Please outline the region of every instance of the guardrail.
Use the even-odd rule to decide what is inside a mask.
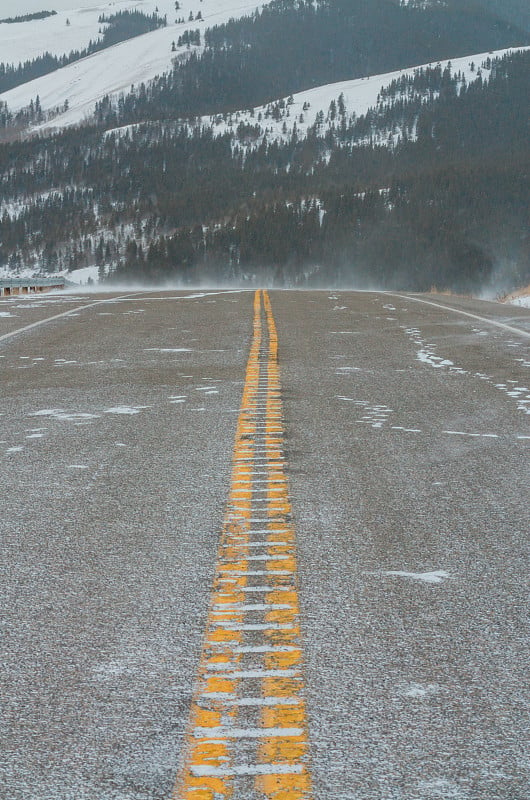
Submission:
[[[55,278],[8,278],[4,279],[0,278],[0,297],[24,294],[36,293],[40,293],[52,290],[65,288],[66,282],[64,278],[59,276]]]

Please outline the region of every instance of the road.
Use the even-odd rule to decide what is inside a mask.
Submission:
[[[220,800],[264,800],[528,800],[530,793],[528,693],[528,573],[530,402],[530,315],[527,310],[463,298],[344,292],[294,292],[204,291],[10,298],[0,302],[1,616],[0,797],[10,800]]]

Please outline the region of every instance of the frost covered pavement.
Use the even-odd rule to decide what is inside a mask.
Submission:
[[[522,335],[389,293],[269,292],[278,334],[285,464],[297,544],[299,611],[304,664],[302,693],[308,721],[312,797],[334,800],[523,800],[528,794],[527,662],[528,556],[529,338],[528,310],[455,298],[430,299],[510,326]],[[0,520],[2,609],[0,796],[15,800],[156,800],[170,797],[180,769],[211,599],[215,565],[230,487],[234,444],[252,332],[253,293],[151,292],[130,297],[66,296],[0,302],[0,336],[68,310],[73,313],[0,342],[2,513]],[[268,593],[238,601],[232,611],[261,614]],[[246,667],[260,653],[240,653]],[[275,598],[278,615],[290,601]],[[231,497],[245,504],[241,489]]]

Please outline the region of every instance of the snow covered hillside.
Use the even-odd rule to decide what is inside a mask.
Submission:
[[[448,5],[412,11],[395,2],[280,0],[261,14],[252,14],[266,4],[255,0],[123,0],[91,6],[88,0],[60,0],[50,18],[0,24],[0,63],[27,61],[0,71],[0,136],[3,158],[0,180],[0,268],[9,274],[75,272],[82,281],[101,279],[159,281],[234,281],[256,275],[288,285],[343,283],[361,277],[366,284],[426,290],[433,286],[467,293],[495,283],[507,292],[528,278],[527,226],[528,116],[530,37],[499,21]],[[13,9],[0,0],[0,17],[34,11],[30,0]],[[448,21],[443,37],[439,30],[439,13]],[[71,62],[37,79],[45,69]]]
[[[242,110],[228,116],[202,117],[202,125],[213,125],[214,132],[219,135],[236,130],[238,125],[260,126],[260,133],[253,139],[252,146],[258,145],[266,134],[268,141],[288,142],[296,129],[298,138],[304,138],[309,128],[317,125],[318,134],[324,136],[327,130],[338,125],[338,115],[339,97],[343,107],[346,118],[363,116],[371,109],[376,107],[382,89],[403,77],[413,76],[415,72],[437,64],[427,64],[349,81],[344,81],[321,86],[285,97],[252,110]],[[460,73],[468,85],[480,77],[486,82],[490,72],[484,64],[489,59],[500,58],[508,53],[530,48],[514,48],[479,54],[439,62],[443,72],[449,65],[453,76]]]
[[[250,13],[263,5],[255,0],[181,0],[179,10],[175,11],[175,0],[117,0],[113,2],[61,11],[55,16],[42,20],[0,25],[0,62],[17,64],[48,51],[57,56],[88,45],[89,41],[97,39],[100,26],[97,20],[101,14],[109,15],[125,10],[138,10],[150,15],[157,9],[160,16],[167,14],[168,26],[121,43],[1,94],[0,98],[14,112],[25,107],[38,96],[44,112],[67,106],[68,110],[41,127],[63,127],[79,123],[93,112],[95,103],[106,95],[127,91],[133,85],[148,81],[158,75],[171,69],[173,59],[188,52],[185,46],[173,52],[172,45],[185,30],[190,29],[203,31],[207,28]],[[186,20],[177,24],[176,18]],[[202,20],[196,18],[200,11]],[[17,7],[17,14],[24,13]],[[72,5],[80,0],[71,0]]]
[[[156,11],[161,16],[167,15],[168,26],[120,43],[1,94],[0,99],[15,113],[39,97],[46,121],[38,126],[39,130],[62,128],[81,123],[92,115],[96,102],[108,95],[115,98],[169,70],[175,58],[185,59],[191,50],[185,45],[178,48],[178,38],[186,29],[201,30],[249,14],[264,5],[257,0],[180,0],[178,11],[173,0],[117,0],[93,6],[88,0],[62,0],[54,5],[59,13],[43,20],[0,25],[0,60],[5,63],[18,63],[46,52],[59,56],[84,47],[98,38],[100,29],[99,16],[135,9],[149,15]],[[346,116],[362,115],[375,106],[382,87],[403,76],[413,74],[415,66],[398,71],[319,87],[294,95],[294,102],[287,104],[287,98],[249,112],[239,112],[226,119],[203,118],[203,124],[212,125],[218,134],[235,128],[240,122],[261,128],[254,141],[261,141],[265,133],[269,139],[284,140],[291,137],[296,124],[297,135],[301,138],[315,122],[317,113],[323,112],[325,116],[318,133],[323,133],[334,120],[327,117],[331,103],[343,95]],[[468,83],[480,74],[470,65],[480,66],[490,53],[479,54],[452,60],[453,75],[460,70]],[[16,14],[33,10],[33,0],[27,0],[17,5]],[[1,6],[9,11],[9,0]]]
[[[439,66],[442,72],[449,68],[453,77],[460,74],[462,82],[468,85],[481,78],[485,83],[489,78],[493,61],[509,53],[530,49],[526,48],[513,48],[490,52],[485,52],[455,59],[450,59],[434,64],[426,64],[362,78],[328,84],[274,100],[267,104],[253,109],[239,110],[230,114],[200,117],[199,123],[200,127],[212,128],[214,135],[232,134],[239,147],[248,150],[258,147],[263,141],[283,143],[289,142],[295,133],[299,141],[306,137],[311,128],[322,138],[328,131],[338,128],[342,117],[349,123],[354,119],[363,116],[383,102],[381,96],[384,90],[400,79],[410,77],[427,68]],[[106,135],[125,135],[135,129],[144,128],[143,123],[108,130]],[[378,144],[387,144],[388,140],[383,133],[373,129],[367,138]],[[411,87],[407,87],[398,95],[409,101],[412,96]],[[175,122],[159,128],[161,132],[167,127],[172,128],[179,127]],[[393,137],[394,142],[401,131],[395,131]],[[425,100],[426,96],[424,92],[418,96]]]

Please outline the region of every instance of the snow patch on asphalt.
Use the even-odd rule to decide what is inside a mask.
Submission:
[[[388,419],[393,410],[385,405],[378,404],[374,405],[366,404],[366,411],[358,422],[364,423],[370,425],[372,428],[377,429],[382,428],[384,424]]]
[[[54,367],[63,367],[78,364],[78,360],[68,360],[64,359],[60,358],[62,359],[55,359],[54,363]]]
[[[505,383],[495,383],[492,377],[482,372],[471,373],[455,365],[453,361],[436,355],[436,345],[424,341],[420,329],[400,326],[418,349],[416,356],[419,361],[435,368],[443,368],[454,374],[467,375],[489,383],[512,399],[517,401],[517,409],[523,413],[530,414],[530,390],[527,386],[517,385],[517,381],[509,380]],[[506,346],[515,347],[520,347],[522,342],[508,341]],[[522,357],[516,361],[526,367],[527,363]]]
[[[417,359],[421,362],[429,365],[434,368],[448,368],[449,371],[461,374],[467,374],[466,371],[456,366],[451,360],[435,355],[436,347],[433,343],[427,343],[423,338],[419,329],[404,326],[400,326],[417,348]]]
[[[144,348],[145,353],[146,352],[172,353],[190,353],[194,351],[190,348]]]
[[[517,386],[515,381],[509,381],[506,383],[502,383],[494,384],[496,388],[506,393],[507,396],[517,401],[517,406],[518,410],[526,414],[530,414],[530,389],[525,386]]]
[[[456,783],[445,779],[437,778],[432,780],[420,781],[418,787],[421,793],[420,797],[424,800],[430,799],[434,800],[440,798],[440,800],[466,800],[470,796]]]
[[[378,574],[383,576],[396,577],[401,577],[432,584],[438,584],[450,577],[449,573],[443,570],[419,573],[394,570],[387,571],[382,571],[378,573],[368,573],[373,575]]]
[[[128,406],[120,405],[108,409],[103,412],[107,414],[122,415],[135,415],[140,413],[150,407],[148,406]]]
[[[406,685],[399,690],[400,695],[407,698],[417,699],[421,699],[436,693],[440,688],[435,684],[424,684],[413,682]]]
[[[48,417],[66,421],[85,421],[99,418],[100,415],[86,412],[71,412],[64,409],[57,408],[55,409],[43,409],[33,413],[29,416],[38,417]]]
[[[417,434],[422,433],[422,429],[412,428],[408,428],[404,426],[400,426],[394,425],[393,427],[392,425],[392,430],[400,431],[404,433],[412,433]]]
[[[117,676],[122,675],[131,671],[131,666],[124,660],[120,661],[111,661],[104,663],[102,663],[93,668],[93,673],[96,678],[100,680],[104,680],[113,678]]]
[[[371,404],[367,401],[363,401],[344,396],[336,396],[336,399],[350,402],[365,410],[360,418],[355,421],[367,424],[376,429],[380,429],[388,420],[394,410],[383,404]]]

